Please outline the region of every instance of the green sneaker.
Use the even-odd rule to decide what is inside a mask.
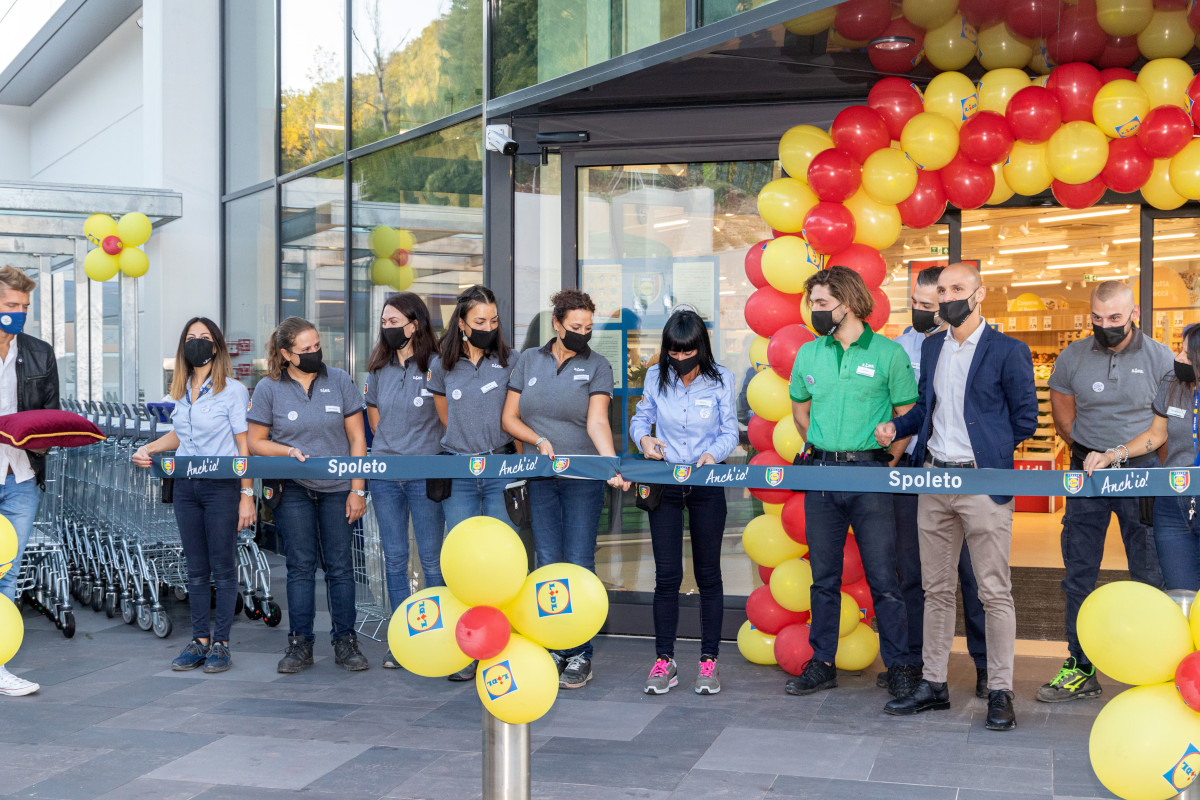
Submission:
[[[1069,657],[1053,680],[1040,687],[1037,693],[1037,700],[1049,703],[1058,703],[1100,696],[1102,691],[1092,664],[1086,672],[1079,667],[1074,657]]]

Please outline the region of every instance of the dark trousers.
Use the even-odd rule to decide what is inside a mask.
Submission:
[[[683,509],[687,507],[694,574],[700,594],[701,654],[716,657],[719,653],[723,616],[723,584],[721,570],[721,547],[727,511],[724,488],[666,486],[658,509],[648,512],[656,573],[653,607],[656,654],[673,657],[679,614],[679,593],[683,576]]]
[[[189,605],[191,616],[193,637],[228,643],[235,611],[238,588],[235,558],[241,481],[237,479],[198,479],[176,478],[174,484],[173,507],[187,564]],[[216,590],[215,629],[210,627],[211,598],[214,585]]]
[[[1194,496],[1163,497],[1155,498],[1154,511],[1154,534],[1157,550],[1161,557],[1166,590],[1180,589],[1195,591],[1200,588],[1200,515],[1192,513],[1196,505]]]

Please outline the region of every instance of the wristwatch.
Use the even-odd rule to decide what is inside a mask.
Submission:
[[[352,493],[360,497],[365,498],[367,493],[365,490],[358,489],[360,490],[352,490]]]
[[[253,498],[256,494],[252,488],[241,488],[239,493],[245,496]]]

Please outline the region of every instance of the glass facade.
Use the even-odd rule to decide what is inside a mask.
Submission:
[[[281,172],[286,173],[342,153],[345,148],[345,4],[340,0],[280,0],[280,154]],[[237,10],[238,17],[248,12]]]
[[[224,331],[229,346],[236,377],[252,389],[266,372],[265,346],[267,338],[277,322],[275,189],[271,188],[227,203],[224,208],[225,222],[224,254],[226,267],[226,287]]]
[[[226,145],[224,171],[226,190],[233,191],[274,177],[276,160],[275,143],[276,105],[275,96],[275,0],[240,0],[234,7],[227,6],[223,29],[225,56],[224,85],[224,120]]]

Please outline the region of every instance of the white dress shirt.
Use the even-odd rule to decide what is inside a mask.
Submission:
[[[945,339],[935,370],[933,385],[936,400],[932,416],[932,430],[928,444],[928,450],[931,456],[942,461],[954,463],[974,461],[975,457],[964,419],[964,407],[967,381],[972,361],[983,331],[987,324],[985,319],[970,336],[960,344],[953,336],[953,328],[946,330]]]
[[[18,382],[16,368],[18,355],[17,340],[15,335],[10,342],[7,357],[0,360],[0,415],[15,414],[18,410]],[[18,484],[34,479],[35,475],[25,451],[6,444],[0,444],[0,482],[5,479],[10,468]]]

